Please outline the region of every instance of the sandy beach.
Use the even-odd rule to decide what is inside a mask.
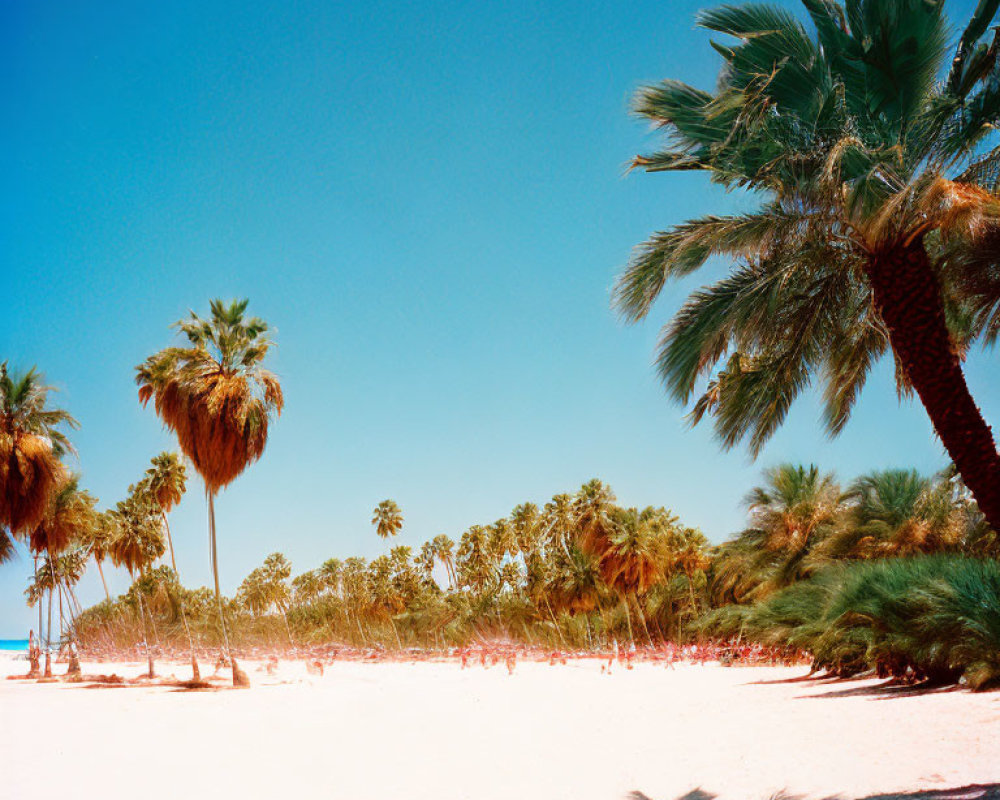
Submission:
[[[787,682],[805,669],[641,664],[606,675],[594,659],[561,664],[519,663],[512,676],[502,666],[461,668],[458,663],[334,663],[321,675],[309,674],[304,663],[286,661],[270,676],[254,661],[245,664],[253,689],[185,692],[162,686],[91,687],[81,684],[0,681],[0,707],[8,734],[0,793],[4,797],[215,798],[525,798],[605,800],[637,792],[654,800],[674,800],[697,788],[725,799],[767,798],[780,791],[812,797],[860,798],[876,794],[945,790],[1000,781],[1000,693],[885,691],[880,680]],[[84,672],[139,675],[143,664],[84,664]],[[0,662],[4,676],[22,671],[26,663],[5,655]],[[188,667],[162,662],[160,672],[187,678]]]

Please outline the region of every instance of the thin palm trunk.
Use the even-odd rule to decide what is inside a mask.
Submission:
[[[102,564],[101,560],[95,560],[98,568],[102,583],[106,596],[107,602],[111,600],[109,591],[105,576],[103,572]]]
[[[355,621],[361,637],[361,644],[367,644],[367,640],[360,622],[360,615],[355,611]],[[349,620],[350,616],[349,611],[345,611]]]
[[[183,598],[178,598],[178,606],[188,642],[190,651],[193,677],[192,681],[200,681],[200,672],[197,661],[193,639],[184,608],[183,603]],[[166,512],[161,508],[161,516],[167,539],[170,554],[172,570],[180,586],[180,578],[175,559],[175,553],[169,524]]]
[[[557,634],[561,643],[564,648],[566,647],[566,643],[562,633],[561,629],[555,616],[550,602],[547,595],[545,595],[545,601],[551,618],[556,629]]]
[[[632,593],[632,599],[638,616],[643,628],[648,644],[652,647],[652,639],[645,618],[645,613],[639,603],[637,593]]]
[[[57,580],[57,590],[59,614],[60,647],[61,651],[62,642],[65,637],[65,622],[63,604],[63,589],[62,582]],[[56,576],[54,574],[52,579],[56,580]]]
[[[634,636],[632,626],[631,617],[631,613],[629,607],[628,599],[626,595],[623,599],[624,604],[626,613],[627,625],[629,636],[630,643],[634,643]]]
[[[82,605],[79,602],[72,587],[68,582],[64,582],[68,594],[72,603],[71,609],[76,608],[76,617],[83,611]]]
[[[282,607],[280,607],[286,631],[289,646],[294,648],[294,644],[291,633],[286,610]]]
[[[687,579],[691,604],[692,614],[694,616],[698,616],[698,606],[693,587],[693,583],[692,576],[685,572]]]
[[[46,627],[46,652],[44,674],[45,678],[52,678],[51,659],[51,633],[52,617],[53,595],[51,584],[49,589],[48,610],[48,619]]]
[[[206,491],[207,496],[209,519],[210,551],[210,558],[214,582],[214,587],[226,656],[231,658],[231,652],[221,596],[217,557],[216,533],[214,503],[214,492]]]
[[[172,568],[176,576],[178,573],[170,529],[166,513],[161,506],[161,517],[165,529],[170,555]]]
[[[140,617],[142,628],[142,636],[144,648],[147,657],[148,667],[148,677],[151,678],[155,677],[155,673],[153,657],[149,646],[146,628],[146,620],[141,590],[135,586],[134,576],[130,569],[130,577],[136,590],[136,595],[138,600]]]
[[[907,246],[900,246],[873,256],[866,265],[876,306],[888,329],[892,347],[906,375],[922,402],[939,437],[992,528],[1000,531],[1000,457],[991,431],[970,393],[961,366],[960,357],[953,346],[946,324],[940,284],[927,256],[922,239]]]
[[[39,642],[42,642],[43,630],[43,596],[40,595],[38,605],[38,630]],[[33,553],[33,566],[35,584],[37,588],[38,574],[38,555]]]
[[[215,592],[226,654],[230,661],[233,679],[233,685],[249,685],[245,680],[241,681],[238,666],[230,645],[221,596],[218,567],[217,550],[217,542],[214,503],[214,491],[206,489],[208,502],[211,563],[213,574]]]

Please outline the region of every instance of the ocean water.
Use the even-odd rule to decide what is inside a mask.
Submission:
[[[27,651],[29,639],[0,639],[0,651]]]

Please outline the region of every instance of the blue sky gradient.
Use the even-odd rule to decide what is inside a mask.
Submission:
[[[168,326],[192,308],[204,314],[210,298],[244,296],[277,330],[273,367],[284,383],[287,404],[264,457],[218,500],[221,570],[227,591],[274,549],[284,552],[301,572],[329,557],[382,552],[369,522],[373,505],[389,496],[400,502],[406,521],[399,542],[415,545],[441,532],[457,538],[465,528],[600,476],[628,505],[663,504],[717,542],[741,527],[741,499],[767,464],[812,460],[846,478],[871,468],[902,465],[933,471],[946,460],[919,405],[898,402],[885,365],[872,379],[854,419],[842,436],[830,442],[820,424],[816,395],[804,397],[756,464],[741,450],[721,453],[708,428],[688,429],[682,409],[667,402],[650,366],[658,329],[689,290],[726,271],[721,261],[671,289],[646,324],[625,329],[609,309],[609,288],[632,247],[654,231],[694,215],[751,207],[752,200],[711,187],[701,175],[624,175],[630,157],[652,145],[649,131],[628,114],[629,97],[639,85],[672,76],[710,88],[719,62],[692,20],[704,2],[574,3],[197,2],[76,4],[11,1],[0,4],[0,79],[7,90],[0,112],[0,262],[4,303],[0,358],[41,368],[83,427],[74,436],[85,486],[112,507],[158,451],[174,446],[151,410],[138,406],[133,366],[174,340]],[[191,586],[210,582],[204,498],[196,478],[172,521],[181,576]],[[21,636],[33,618],[21,595],[32,564],[22,549],[19,559],[0,567],[0,636]],[[991,353],[976,353],[968,364],[969,383],[989,420],[1000,421],[1000,387]],[[95,570],[81,587],[85,603],[102,596]],[[949,2],[952,20],[967,18],[973,2]],[[127,588],[123,572],[112,577],[114,591]]]

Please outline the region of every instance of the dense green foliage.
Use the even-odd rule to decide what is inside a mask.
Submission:
[[[727,623],[747,637],[768,645],[791,645],[811,652],[815,669],[847,677],[873,668],[878,675],[948,684],[962,679],[975,690],[1000,685],[1000,562],[958,555],[934,555],[930,556],[882,559],[827,568],[812,578],[782,590],[764,602],[745,610]],[[717,627],[728,620],[717,611],[709,622]]]

